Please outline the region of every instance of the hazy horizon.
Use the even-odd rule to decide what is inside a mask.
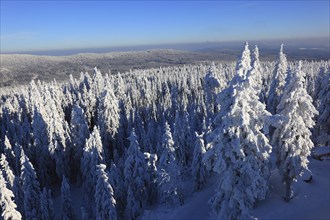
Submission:
[[[247,41],[253,42],[278,41],[308,39],[325,39],[329,41],[329,1],[236,1],[232,2],[226,1],[140,1],[136,2],[128,1],[70,1],[5,1],[0,1],[1,7],[1,38],[0,53],[70,50],[84,50],[100,48],[127,48],[169,45],[173,45],[242,42]]]
[[[169,49],[186,51],[195,52],[207,52],[215,50],[230,50],[237,49],[241,50],[241,48],[245,41],[226,41],[212,42],[207,42],[178,43],[168,44],[155,44],[135,45],[104,47],[69,48],[57,49],[33,50],[6,52],[0,52],[0,54],[19,54],[42,55],[49,55],[58,56],[73,55],[81,53],[99,53],[122,52],[136,51],[151,50],[156,50]],[[284,43],[285,49],[294,50],[330,50],[329,38],[297,38],[295,39],[289,39],[267,40],[256,40],[248,41],[251,46],[258,45],[261,49],[272,50],[278,50],[280,44]]]

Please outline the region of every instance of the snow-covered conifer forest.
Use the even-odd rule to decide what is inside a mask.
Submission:
[[[308,164],[314,159],[310,156],[313,150],[321,146],[330,146],[330,61],[287,61],[284,47],[279,48],[278,60],[263,62],[257,47],[249,48],[247,42],[237,63],[224,62],[135,70],[126,73],[103,74],[96,68],[90,73],[81,73],[80,79],[71,77],[67,83],[31,81],[27,87],[19,87],[1,95],[0,104],[0,203],[1,219],[135,219],[139,218],[156,219],[149,214],[158,207],[183,207],[194,194],[206,190],[212,180],[216,186],[209,199],[210,212],[204,219],[249,219],[255,217],[253,211],[256,206],[261,204],[273,194],[274,188],[270,182],[274,171],[281,178],[283,203],[288,207],[297,194],[294,185],[303,173],[309,172]],[[310,187],[316,187],[317,177],[309,175]],[[327,204],[319,204],[329,210],[329,199]],[[328,161],[322,161],[325,167],[329,167]],[[276,206],[268,208],[276,210]]]

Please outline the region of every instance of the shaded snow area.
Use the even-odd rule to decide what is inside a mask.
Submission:
[[[216,176],[210,179],[204,190],[199,191],[194,193],[184,201],[186,202],[183,205],[178,207],[171,207],[164,205],[158,205],[155,209],[151,210],[145,210],[144,215],[139,220],[147,220],[152,219],[163,220],[188,219],[193,220],[208,219],[209,214],[211,213],[211,209],[210,205],[208,201],[212,196],[215,191],[217,184],[217,180]]]
[[[315,159],[319,160],[330,159],[330,146],[319,146],[321,147],[317,147],[312,150],[312,157]]]
[[[313,174],[313,178],[308,184],[300,178],[294,184],[294,189],[295,195],[290,202],[285,202],[283,198],[285,194],[285,186],[281,182],[281,178],[276,170],[273,170],[270,180],[271,190],[269,198],[257,204],[252,213],[255,218],[262,219],[309,219],[313,220],[320,219],[330,219],[330,160],[319,161],[314,159],[311,159],[309,167]],[[209,181],[207,185],[202,191],[196,192],[186,199],[185,204],[179,207],[170,207],[163,205],[158,206],[151,210],[146,210],[140,220],[171,220],[192,220],[213,219],[210,217],[211,207],[208,202],[216,190],[217,184],[217,178],[213,177]]]
[[[76,184],[71,184],[70,187],[71,196],[72,202],[72,206],[76,219],[81,219],[81,208],[83,205],[83,199],[82,201],[83,196],[83,192],[81,186],[79,186]],[[58,210],[61,210],[62,209],[61,204],[61,191],[60,187],[57,186],[52,188],[52,194],[54,195],[53,200],[54,204],[53,209],[54,207],[54,219],[57,220],[57,219],[60,220],[61,219],[61,215],[62,213]]]

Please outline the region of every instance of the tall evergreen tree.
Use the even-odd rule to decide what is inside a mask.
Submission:
[[[53,218],[53,201],[51,197],[51,190],[47,190],[46,188],[43,188],[43,190],[40,195],[40,203],[41,219],[44,220],[52,220]]]
[[[249,78],[250,83],[253,88],[258,94],[260,98],[260,101],[263,102],[264,100],[264,94],[265,96],[263,89],[263,83],[262,79],[263,79],[262,75],[262,71],[260,62],[259,57],[259,50],[257,46],[255,46],[255,47],[252,54],[252,61],[251,70],[249,73],[250,77]]]
[[[244,48],[242,52],[241,58],[239,60],[236,65],[236,76],[244,80],[246,79],[247,75],[251,68],[251,60],[250,53],[251,55],[249,48],[248,42],[246,42],[244,46]]]
[[[33,138],[34,141],[32,150],[34,149],[30,155],[34,155],[36,158],[36,154],[38,151],[38,156],[36,159],[36,164],[37,168],[38,176],[42,185],[47,185],[51,183],[52,177],[52,173],[54,173],[53,160],[51,159],[49,149],[50,151],[50,138],[48,129],[49,129],[44,117],[46,115],[45,111],[43,107],[39,107],[35,104],[34,109],[32,122]]]
[[[124,216],[126,200],[127,198],[126,192],[124,179],[123,175],[123,171],[113,163],[111,163],[111,165],[108,176],[110,177],[109,180],[110,185],[113,187],[114,192],[114,196],[116,199],[116,207],[117,213],[119,217],[123,217]]]
[[[192,158],[192,149],[191,145],[193,145],[193,138],[191,134],[192,130],[194,130],[190,127],[190,123],[189,114],[186,112],[182,114],[180,114],[177,110],[175,120],[173,136],[172,140],[174,143],[175,155],[174,155],[177,162],[179,164],[186,167],[191,160]],[[163,152],[165,146],[160,146],[162,151],[159,152]],[[163,141],[163,139],[160,140]],[[161,156],[160,159],[161,161]]]
[[[39,203],[40,199],[39,195],[40,195],[40,185],[37,179],[37,177],[33,166],[26,155],[22,154],[21,161],[22,166],[21,177],[22,185],[22,189],[24,193],[24,217],[27,219],[39,219],[40,217],[40,207]]]
[[[0,161],[0,167],[2,171],[2,174],[4,178],[7,183],[7,188],[11,190],[13,190],[15,177],[8,163],[5,155],[3,154],[1,154]]]
[[[241,74],[243,71],[238,70],[236,75],[228,88],[219,94],[218,99],[225,102],[216,118],[215,125],[215,129],[210,135],[210,147],[204,157],[204,160],[210,169],[220,174],[219,185],[216,193],[211,200],[213,213],[220,219],[241,219],[252,218],[251,211],[256,201],[265,199],[268,189],[268,181],[270,174],[269,155],[271,148],[266,137],[261,131],[264,127],[265,121],[270,114],[265,110],[265,106],[260,102],[256,91],[250,83],[250,78],[252,73],[248,72],[246,76]],[[224,97],[230,98],[224,101]]]
[[[279,55],[275,65],[274,73],[273,74],[272,82],[269,89],[267,103],[267,110],[273,114],[277,113],[276,109],[281,99],[282,94],[283,94],[286,81],[287,73],[288,69],[288,65],[287,61],[286,56],[283,51],[283,44],[281,44]]]
[[[109,87],[108,87],[103,91],[101,95],[99,107],[98,112],[98,124],[100,129],[100,133],[102,138],[102,142],[105,150],[106,158],[113,158],[113,151],[115,135],[117,134],[119,126],[119,118],[120,120],[119,109],[118,100],[114,94],[113,90]]]
[[[17,211],[16,207],[17,207],[13,199],[15,197],[14,196],[13,192],[9,189],[8,190],[7,185],[4,177],[3,176],[2,169],[0,169],[0,208],[1,218],[5,220],[9,220],[13,219],[18,220],[22,219],[21,213]]]
[[[109,179],[106,172],[105,173],[106,165],[102,164],[101,164],[99,165],[98,165],[96,170],[97,174],[97,181],[95,194],[96,208],[96,219],[101,220],[117,220],[116,202],[113,189],[110,183],[109,184]]]
[[[298,66],[291,76],[290,81],[286,87],[280,102],[277,108],[277,112],[286,118],[281,125],[277,127],[273,135],[272,143],[276,150],[277,159],[276,163],[283,182],[286,184],[286,193],[285,198],[288,202],[292,195],[292,183],[301,173],[304,168],[306,169],[308,165],[308,158],[314,145],[310,138],[311,134],[310,130],[315,124],[313,117],[318,114],[318,113],[312,103],[312,98],[307,93],[305,86],[305,78],[304,80],[305,73],[302,72],[301,66],[301,62],[299,62]]]
[[[207,121],[208,123],[211,119],[212,121],[215,113],[216,115],[218,108],[217,110],[216,96],[218,92],[220,85],[220,83],[216,75],[217,70],[215,65],[213,62],[204,78],[204,85],[205,99],[207,111]]]
[[[149,178],[147,182],[148,184],[149,193],[148,197],[148,201],[150,205],[154,204],[157,200],[157,167],[156,165],[158,158],[156,154],[152,154],[145,152],[144,154],[146,161],[147,159],[148,174]]]
[[[15,176],[13,186],[13,192],[15,196],[15,201],[18,209],[22,214],[23,216],[24,212],[24,196],[22,184],[22,180],[19,175],[21,174],[21,170],[22,166],[21,166],[23,158],[25,156],[23,148],[20,145],[16,144],[15,147],[15,159],[17,176]]]
[[[76,105],[72,108],[70,124],[71,136],[72,144],[71,153],[73,157],[71,160],[72,171],[74,176],[77,176],[78,181],[81,177],[80,170],[81,160],[83,153],[83,149],[86,143],[86,139],[90,138],[89,137],[89,132],[88,125],[85,118],[83,109]]]
[[[14,154],[12,146],[7,136],[5,135],[4,141],[4,145],[3,152],[6,157],[7,162],[9,163],[11,167],[13,167],[15,163],[14,160],[15,162],[15,154]]]
[[[70,188],[69,182],[65,176],[63,176],[61,187],[61,204],[62,208],[61,217],[62,220],[71,220],[75,219],[74,213],[72,207],[72,202]]]
[[[183,203],[183,199],[181,190],[180,168],[176,160],[175,153],[174,144],[169,124],[166,121],[165,126],[165,131],[162,138],[162,145],[163,152],[160,158],[158,166],[159,168],[159,174],[158,176],[160,199],[162,202],[175,205]]]
[[[317,108],[319,112],[319,115],[316,121],[317,121],[317,126],[316,124],[315,129],[314,134],[315,132],[317,136],[316,138],[316,142],[320,145],[329,146],[330,144],[330,67],[327,74],[322,78],[321,87],[321,89],[318,94],[318,98],[317,102],[318,102]]]
[[[86,211],[90,214],[92,212],[91,208],[94,200],[95,188],[97,177],[95,172],[96,166],[104,162],[104,154],[101,139],[98,128],[94,126],[94,129],[90,137],[86,142],[86,144],[83,150],[83,156],[81,162],[82,181],[83,185],[82,186],[84,193],[84,199]]]
[[[206,166],[202,159],[206,151],[205,148],[204,144],[203,135],[198,135],[196,132],[196,136],[197,138],[195,142],[194,155],[194,156],[191,168],[192,175],[194,179],[194,189],[197,190],[201,189],[205,184],[207,179],[207,173]]]
[[[143,153],[140,150],[139,144],[133,128],[133,130],[129,138],[130,142],[129,148],[127,152],[127,158],[125,162],[124,174],[125,182],[128,192],[127,198],[126,215],[128,219],[134,219],[141,214],[143,209],[145,205],[145,199],[148,195],[147,188],[147,179],[148,181],[147,167]]]
[[[163,134],[162,141],[161,149],[163,149],[163,153],[161,154],[158,166],[161,168],[166,169],[168,166],[170,164],[176,160],[175,152],[174,143],[172,135],[169,124],[166,121],[165,126],[165,133]]]

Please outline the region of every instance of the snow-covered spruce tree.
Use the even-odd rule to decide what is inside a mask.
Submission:
[[[31,127],[30,118],[30,114],[27,109],[26,103],[25,103],[26,101],[23,95],[22,96],[23,101],[21,102],[24,103],[25,106],[21,108],[22,113],[21,120],[21,140],[22,140],[21,143],[16,142],[15,145],[19,144],[27,149],[31,142]]]
[[[125,142],[127,137],[130,135],[125,132],[127,132],[128,120],[128,114],[131,107],[131,102],[130,97],[126,96],[126,91],[127,89],[124,81],[120,73],[116,77],[114,85],[115,95],[118,99],[118,105],[120,110],[119,113],[119,127],[117,130],[116,140],[117,146],[125,146]],[[117,150],[118,154],[121,155],[125,153],[123,152],[124,148],[115,149]],[[115,160],[117,159],[116,157]]]
[[[15,163],[14,160],[15,162],[15,155],[13,151],[13,148],[9,140],[5,134],[4,143],[4,145],[3,152],[6,157],[7,162],[8,162],[11,167],[14,167]]]
[[[0,161],[0,167],[2,171],[2,174],[4,178],[7,183],[7,188],[11,190],[13,190],[14,183],[15,177],[6,159],[6,156],[3,154],[1,154]]]
[[[126,87],[125,83],[121,74],[119,72],[116,76],[114,84],[114,90],[116,97],[118,97],[120,103],[123,104],[122,102],[126,95],[125,96]]]
[[[192,155],[191,149],[194,142],[193,143],[193,138],[191,135],[191,130],[192,130],[189,124],[190,122],[189,117],[189,113],[185,112],[181,114],[177,111],[175,115],[175,122],[174,126],[173,137],[175,152],[175,158],[178,164],[184,167],[187,166],[189,161],[191,161]],[[165,149],[161,146],[161,152]]]
[[[213,121],[214,126],[217,127],[222,123],[222,117],[228,113],[233,102],[236,93],[234,89],[239,84],[246,78],[251,68],[251,60],[249,47],[247,41],[244,46],[240,60],[236,64],[236,72],[232,78],[232,80],[228,82],[228,86],[220,92],[217,96],[216,101],[220,106],[219,113],[215,117]],[[211,170],[213,165],[214,160],[216,155],[213,151],[213,149],[208,149],[212,146],[209,144],[207,144],[206,147],[207,152],[206,153],[204,159],[208,169]],[[216,132],[209,131],[213,128],[210,126],[208,126],[207,136],[206,137],[207,143],[213,142],[213,136]]]
[[[96,219],[99,220],[117,220],[116,202],[113,189],[110,183],[109,184],[109,179],[106,172],[105,173],[106,165],[102,164],[101,164],[99,165],[98,165],[96,170],[97,174],[97,181],[95,193],[96,211]]]
[[[21,151],[23,151],[22,145],[21,147],[19,144],[15,144],[14,148],[13,151],[14,149],[15,158],[15,162],[14,166],[15,174],[18,175],[21,173],[21,165],[20,161],[21,155]]]
[[[2,152],[2,150],[6,151],[8,145],[6,147],[6,137],[7,137],[10,143],[13,144],[17,142],[18,143],[22,143],[22,138],[23,138],[21,126],[21,117],[23,113],[20,104],[19,96],[14,94],[10,96],[7,96],[3,104],[2,109],[2,118],[0,126],[0,139],[5,141],[5,145],[3,150],[1,148],[2,140],[0,143],[0,152]],[[12,159],[10,155],[5,152],[8,161],[11,166]]]
[[[330,69],[329,69],[327,74],[323,77],[321,85],[321,89],[318,94],[318,101],[317,99],[318,104],[317,106],[319,113],[319,115],[317,119],[317,123],[315,127],[314,134],[316,134],[316,142],[320,145],[329,146],[330,144]]]
[[[36,163],[38,176],[42,185],[46,185],[50,184],[53,178],[54,174],[54,163],[51,158],[49,150],[50,140],[50,136],[48,131],[48,127],[49,127],[45,121],[44,115],[47,115],[43,107],[39,107],[38,108],[36,104],[33,108],[34,109],[32,121],[33,139],[33,147],[29,149],[30,154],[28,155],[33,155],[36,159]],[[36,155],[38,152],[38,158]]]
[[[11,168],[10,168],[8,163],[4,154],[1,154],[0,163],[0,167],[2,171],[2,174],[7,184],[7,188],[11,190],[14,194],[15,198],[15,202],[17,206],[17,210],[19,211],[23,211],[23,199],[21,187],[21,182],[19,176],[15,176],[13,173]],[[17,155],[19,162],[19,156],[21,155]]]
[[[54,160],[55,164],[55,169],[58,179],[60,174],[65,175],[65,173],[67,173],[66,175],[69,175],[71,167],[68,166],[68,159],[66,156],[67,152],[67,148],[66,148],[59,142],[56,140],[52,140],[54,141],[50,143],[49,148],[50,148],[51,158]]]
[[[86,211],[90,214],[92,210],[90,209],[92,205],[94,200],[95,188],[97,178],[95,172],[96,166],[104,162],[104,154],[101,139],[98,128],[94,127],[93,131],[89,138],[86,142],[85,146],[83,150],[83,155],[81,161],[82,184],[84,195],[84,199]]]
[[[145,124],[142,118],[142,110],[135,110],[134,113],[134,124],[133,122],[132,127],[134,127],[134,130],[137,137],[138,137],[141,150],[141,151],[145,151],[146,150],[146,146],[143,144],[145,143],[144,140],[146,140]]]
[[[81,177],[80,170],[81,160],[83,153],[83,149],[85,145],[86,141],[89,137],[89,131],[87,123],[84,114],[84,110],[78,106],[76,105],[74,106],[73,106],[71,114],[70,127],[71,132],[70,132],[72,144],[71,153],[72,157],[70,161],[68,162],[70,163],[72,167],[71,166],[72,175],[77,177],[77,181],[79,182]]]
[[[166,121],[165,126],[165,133],[163,134],[161,148],[164,150],[160,157],[158,166],[159,168],[158,180],[159,190],[159,197],[162,202],[169,204],[175,205],[183,203],[183,197],[181,188],[180,169],[175,157],[175,151],[174,144],[169,124]]]
[[[273,114],[278,113],[276,112],[277,106],[281,99],[282,94],[283,94],[286,81],[286,78],[288,69],[288,65],[287,61],[286,56],[283,51],[283,44],[281,44],[280,49],[279,55],[275,65],[275,67],[271,84],[268,93],[267,106],[267,110]]]
[[[259,50],[257,46],[258,45],[256,45],[253,51],[252,56],[252,65],[251,72],[250,70],[249,75],[251,75],[249,78],[250,83],[253,88],[258,94],[260,98],[260,101],[263,102],[264,100],[264,91],[262,91],[263,87],[262,75],[262,71],[260,62],[259,57]]]
[[[65,176],[64,175],[62,179],[61,190],[61,208],[62,206],[61,219],[64,220],[71,220],[75,219],[74,213],[72,207],[72,202],[70,188],[69,182]]]
[[[44,178],[43,174],[49,172],[54,172],[53,165],[48,167],[44,165],[49,163],[52,160],[55,164],[55,168],[57,179],[61,179],[63,174],[68,175],[68,173],[63,173],[68,171],[71,169],[68,165],[68,152],[70,140],[69,133],[69,126],[65,120],[65,116],[61,105],[62,93],[56,82],[53,82],[48,84],[44,84],[39,88],[41,92],[41,100],[34,100],[34,113],[36,117],[38,114],[38,120],[34,123],[33,130],[36,146],[41,151],[47,151],[42,148],[46,148],[49,152],[46,152],[44,157],[35,158],[36,160],[43,159],[45,160],[36,162],[36,169],[42,184],[45,185],[44,179],[51,179],[48,177]],[[46,172],[38,172],[45,166]],[[51,160],[46,158],[46,154],[50,156]],[[35,128],[39,128],[36,131]]]
[[[218,92],[218,88],[220,87],[220,83],[216,76],[217,69],[214,63],[212,63],[208,70],[208,71],[204,78],[204,86],[203,84],[205,95],[205,100],[207,112],[207,117],[206,121],[208,122],[213,119],[214,115],[215,113],[216,115],[217,109],[216,96]]]
[[[15,198],[15,202],[17,206],[17,210],[24,216],[24,193],[22,189],[21,178],[20,180],[19,176],[15,178],[13,190],[12,190],[14,194]]]
[[[22,154],[21,159],[21,166],[22,164],[21,173],[22,189],[24,194],[24,198],[23,202],[24,206],[24,215],[25,219],[40,219],[40,207],[39,203],[40,199],[40,188],[35,171],[33,166],[26,155]]]
[[[95,88],[97,87],[93,86],[93,81],[87,72],[86,73],[81,75],[81,81],[79,86],[80,90],[79,106],[81,106],[84,110],[86,116],[86,120],[89,126],[90,130],[92,130],[93,129],[95,125],[96,101],[97,94],[95,94],[96,91],[91,87]]]
[[[113,91],[110,87],[108,87],[101,93],[101,97],[99,101],[100,102],[98,108],[98,121],[97,123],[100,129],[100,133],[102,138],[102,142],[104,147],[106,158],[113,158],[114,139],[116,134],[119,127],[119,117],[120,119],[118,101]]]
[[[204,134],[198,135],[196,132],[196,139],[195,143],[194,156],[191,168],[192,175],[194,179],[194,189],[197,190],[201,189],[205,184],[207,179],[207,172],[205,163],[202,160],[205,153],[206,152],[204,144],[203,135]]]
[[[148,179],[147,166],[144,155],[140,150],[139,144],[133,128],[133,130],[129,138],[130,142],[129,148],[127,152],[127,159],[126,157],[124,172],[125,184],[127,187],[128,192],[127,196],[126,215],[127,219],[134,219],[141,214],[145,204],[148,193],[147,190],[147,183]]]
[[[127,196],[126,194],[124,180],[123,173],[121,172],[124,172],[120,169],[112,162],[110,168],[108,177],[109,176],[110,177],[109,180],[110,185],[113,187],[114,192],[114,196],[116,199],[116,208],[118,216],[118,217],[122,217],[124,216],[126,200]]]
[[[215,116],[213,123],[216,126],[220,124],[221,124],[222,119],[222,115],[223,116],[228,113],[233,102],[234,98],[235,94],[236,96],[235,88],[237,85],[242,83],[242,81],[246,79],[250,70],[251,70],[251,61],[250,52],[248,44],[248,42],[246,42],[244,46],[244,51],[243,49],[241,57],[239,60],[236,65],[236,70],[235,68],[236,73],[228,84],[227,88],[223,89],[217,96],[216,102],[220,105],[220,109],[219,113]],[[211,138],[212,140],[212,135],[207,136],[208,141],[209,143]]]
[[[17,207],[13,199],[14,199],[14,195],[12,191],[11,190],[7,188],[7,185],[5,180],[3,176],[2,169],[0,169],[0,207],[1,219],[8,220],[18,220],[22,219],[21,213],[17,211]]]
[[[185,123],[184,119],[180,111],[176,111],[175,116],[173,134],[173,144],[175,155],[175,156],[179,162],[180,161],[182,164],[186,164],[185,149],[185,129],[184,129],[186,124]],[[160,156],[163,151],[164,150],[161,145],[159,145],[158,153]]]
[[[258,94],[251,83],[250,79],[252,72],[246,75],[240,76],[243,71],[238,70],[236,75],[230,84],[230,86],[218,95],[218,100],[224,101],[220,111],[215,120],[215,129],[210,135],[210,146],[203,159],[212,170],[220,174],[219,185],[216,193],[211,200],[213,214],[220,219],[247,219],[252,218],[251,211],[256,201],[265,199],[268,191],[268,180],[270,175],[269,154],[272,151],[267,138],[262,132],[265,121],[270,114],[265,110],[266,106],[259,101]]]
[[[54,129],[52,135],[52,144],[48,145],[50,146],[50,153],[51,157],[55,161],[56,169],[56,173],[59,180],[63,175],[69,176],[71,168],[72,167],[68,166],[70,158],[70,144],[71,142],[69,134],[69,127],[67,123],[64,119],[64,118],[57,117],[54,115],[52,119],[52,122],[51,127]],[[64,121],[62,123],[58,122],[58,120]]]
[[[105,81],[100,70],[95,67],[94,68],[94,72],[93,72],[91,88],[93,91],[93,95],[94,93],[95,97],[99,97],[99,96],[104,89],[105,83]]]
[[[17,206],[17,208],[22,214],[23,216],[24,212],[24,194],[22,188],[22,181],[19,175],[21,174],[21,170],[22,166],[21,167],[21,162],[23,158],[22,155],[25,155],[24,152],[23,148],[20,145],[16,144],[14,149],[15,153],[15,159],[17,176],[14,178],[13,191],[13,192],[15,196],[15,202]]]
[[[244,49],[241,56],[240,60],[237,62],[236,67],[236,75],[240,78],[244,80],[246,79],[248,71],[250,71],[251,67],[251,60],[249,46],[247,41],[244,46]]]
[[[147,159],[147,164],[149,176],[148,185],[149,190],[148,201],[150,205],[154,204],[157,200],[157,168],[156,164],[158,159],[157,154],[152,154],[145,152],[144,154],[146,161]]]
[[[150,132],[151,126],[155,125],[154,124],[154,120],[152,119],[146,119],[147,122],[143,124],[144,130],[143,136],[144,134],[144,136],[141,141],[143,142],[144,150],[146,152],[155,152],[153,148],[153,146],[156,146],[156,144],[153,144],[153,142],[154,136],[150,136],[154,133],[154,131]],[[152,114],[153,113],[149,112],[145,114],[148,115]]]
[[[46,188],[43,188],[43,190],[40,195],[40,205],[41,219],[44,220],[52,220],[53,218],[53,201],[51,197],[51,190],[47,190]]]
[[[160,102],[162,110],[160,111],[164,113],[165,119],[173,118],[172,117],[171,113],[170,115],[172,103],[171,94],[169,86],[169,83],[163,83],[163,88],[162,93],[161,102]]]
[[[286,184],[286,193],[285,198],[288,202],[292,195],[292,183],[301,173],[304,168],[307,169],[308,163],[307,157],[309,156],[314,145],[310,138],[311,134],[310,130],[315,124],[313,117],[318,114],[318,113],[312,103],[312,98],[308,95],[304,85],[306,80],[304,78],[305,74],[301,69],[301,61],[299,63],[292,75],[290,81],[285,89],[280,102],[277,108],[277,112],[286,118],[281,125],[276,128],[272,138],[272,143],[276,150],[277,159],[276,163],[283,182]]]
[[[174,142],[172,136],[172,135],[169,124],[166,121],[165,126],[165,132],[163,135],[162,140],[162,144],[161,149],[163,149],[163,153],[161,154],[159,162],[158,167],[166,169],[170,163],[175,161],[176,160],[175,153]]]

